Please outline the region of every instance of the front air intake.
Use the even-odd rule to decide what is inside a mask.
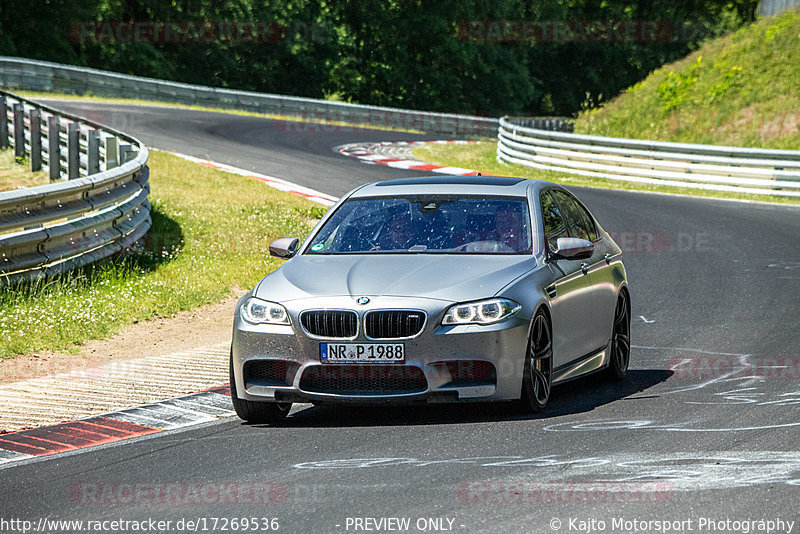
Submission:
[[[374,395],[379,396],[421,393],[427,391],[427,381],[423,371],[418,367],[414,366],[374,365],[360,365],[356,364],[338,365],[312,365],[306,368],[301,378],[299,386],[301,390],[309,392],[342,395],[365,396]]]

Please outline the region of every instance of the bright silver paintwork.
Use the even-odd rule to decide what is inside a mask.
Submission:
[[[355,189],[337,202],[300,246],[287,238],[270,246],[272,255],[291,258],[240,300],[235,310],[231,368],[232,393],[238,414],[247,420],[275,420],[284,416],[292,402],[343,403],[485,401],[522,399],[525,407],[536,412],[547,403],[550,386],[605,368],[616,379],[625,375],[629,358],[630,302],[620,248],[574,196],[556,184],[541,181],[488,177],[433,177],[368,184]],[[318,240],[329,235],[341,206],[367,199],[412,199],[423,210],[443,212],[463,198],[524,200],[529,226],[526,251],[513,253],[504,245],[485,240],[478,244],[452,242],[438,250],[415,244],[410,250],[388,251],[377,245],[382,228],[352,252],[325,253],[337,237],[335,232],[323,244]],[[322,362],[320,344],[327,343],[404,344],[405,361],[401,364],[349,367]],[[411,336],[376,340],[366,335],[366,315],[377,310],[415,310],[424,314],[422,331]],[[355,311],[355,327],[345,339],[310,334],[301,323],[300,315],[310,310]],[[510,313],[504,319],[490,324],[442,324],[446,313],[455,305],[493,299],[503,299],[480,308],[481,313]],[[249,301],[251,313],[271,316],[288,324],[255,324],[242,317],[242,306]],[[373,391],[366,382],[373,371],[384,386]],[[465,318],[479,308],[469,307],[459,313]],[[326,387],[321,389],[317,373],[324,374]],[[433,230],[446,233],[458,225]],[[346,317],[334,316],[344,325]],[[350,229],[343,223],[339,233]]]

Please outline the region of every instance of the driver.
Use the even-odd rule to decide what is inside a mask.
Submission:
[[[413,244],[413,235],[411,221],[406,217],[398,217],[391,220],[388,227],[388,235],[391,249],[409,249]]]
[[[406,250],[414,245],[414,238],[412,224],[410,220],[407,216],[401,215],[390,220],[387,227],[380,244],[374,248],[386,250]]]

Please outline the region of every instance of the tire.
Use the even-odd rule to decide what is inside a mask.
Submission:
[[[260,402],[254,402],[238,398],[236,390],[236,385],[234,377],[232,352],[231,351],[230,366],[230,384],[231,398],[234,409],[238,417],[247,422],[252,423],[276,423],[285,419],[291,409],[292,403]]]
[[[614,318],[610,348],[610,356],[609,365],[606,373],[608,378],[615,381],[623,380],[626,376],[630,360],[630,325],[631,321],[630,314],[630,307],[627,293],[624,290],[620,292],[615,309]]]
[[[522,393],[520,401],[521,407],[526,413],[537,413],[544,409],[549,401],[552,381],[552,336],[551,327],[547,316],[544,311],[539,310],[533,319],[526,352],[524,370],[522,382]]]

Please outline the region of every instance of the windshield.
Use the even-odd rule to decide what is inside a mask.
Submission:
[[[397,198],[385,197],[352,199],[342,204],[318,232],[306,252],[310,254],[403,253],[529,254],[531,250],[530,218],[525,197],[498,197],[410,196]]]

